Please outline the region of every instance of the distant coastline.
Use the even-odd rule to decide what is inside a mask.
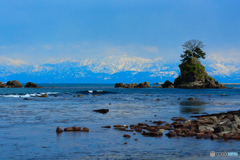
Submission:
[[[223,83],[221,84],[228,85],[240,85],[240,83]]]

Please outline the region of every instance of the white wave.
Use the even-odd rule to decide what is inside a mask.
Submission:
[[[89,93],[93,93],[93,90],[88,90]]]
[[[0,95],[0,97],[11,97],[16,98],[23,97],[21,98],[33,97],[40,96],[46,93],[34,93],[30,94],[26,93],[28,94],[23,95],[25,94],[19,94],[21,95],[17,94],[4,95]],[[58,94],[60,92],[47,92],[48,95],[54,94]]]
[[[103,90],[95,90],[98,92],[103,92]]]

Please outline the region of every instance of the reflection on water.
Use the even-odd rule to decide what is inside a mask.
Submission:
[[[197,101],[181,101],[180,104],[182,106],[203,106],[209,103],[206,102],[204,101],[195,100]]]
[[[204,110],[205,112],[205,107],[193,107],[185,106],[181,106],[180,108],[180,112],[184,114],[198,114],[203,112]]]

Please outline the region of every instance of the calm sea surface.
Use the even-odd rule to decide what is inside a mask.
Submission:
[[[4,88],[0,89],[0,159],[227,159],[231,158],[235,159],[240,157],[209,157],[210,151],[221,152],[238,152],[240,155],[240,141],[231,141],[203,139],[199,140],[194,138],[169,138],[165,135],[169,131],[165,131],[163,136],[158,138],[154,137],[145,137],[138,133],[134,136],[132,132],[119,131],[112,128],[108,129],[101,128],[101,126],[118,124],[125,125],[137,124],[141,122],[153,125],[150,121],[162,120],[172,124],[171,118],[177,116],[181,116],[189,119],[193,119],[189,116],[222,112],[240,109],[240,86],[227,86],[235,89],[163,89],[159,88],[139,89],[115,89],[113,84],[106,85],[98,84],[37,84],[45,88],[30,89],[28,88]],[[58,125],[62,128],[76,126],[90,128],[90,133],[80,132],[64,132],[60,134],[55,133]],[[103,114],[94,112],[92,110],[105,108],[110,110],[107,114]],[[36,97],[47,92],[50,96],[46,98]],[[123,134],[130,134],[131,138],[127,139],[123,137]],[[195,97],[196,101],[186,101],[190,97]],[[85,97],[77,97],[78,94],[83,94]],[[28,98],[33,100],[24,100],[24,98]],[[155,99],[160,99],[160,101],[155,101]],[[124,142],[129,143],[124,146]]]

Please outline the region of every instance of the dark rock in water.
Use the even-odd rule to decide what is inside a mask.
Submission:
[[[22,100],[31,100],[33,99],[25,98]]]
[[[131,138],[131,135],[125,134],[122,136],[126,138]]]
[[[89,129],[86,127],[85,127],[81,130],[84,132],[89,132]]]
[[[7,88],[7,86],[2,82],[0,82],[0,88]]]
[[[73,127],[68,127],[63,130],[65,131],[73,131]]]
[[[196,99],[192,97],[191,97],[186,100],[191,100],[192,101]]]
[[[56,130],[57,134],[58,133],[64,132],[63,131],[59,125]]]
[[[103,126],[100,128],[111,128],[111,126]]]
[[[84,97],[84,95],[80,94],[79,93],[78,97]]]
[[[101,109],[97,110],[92,110],[95,112],[101,113],[104,114],[110,111],[108,110],[110,109]]]
[[[186,121],[186,119],[182,117],[174,117],[170,120],[175,121]]]
[[[37,97],[48,97],[48,95],[49,94],[45,93],[40,96]]]
[[[116,83],[115,86],[115,88],[125,88],[125,83]]]
[[[158,137],[163,135],[162,132],[147,132],[143,131],[142,134],[143,135],[145,136]]]
[[[163,124],[165,122],[163,121],[156,121],[152,122],[155,123],[159,125]]]
[[[149,82],[146,81],[146,82],[141,83],[136,87],[141,88],[150,88],[150,86]]]
[[[37,84],[30,82],[29,82],[23,87],[28,88],[40,88]]]
[[[124,145],[125,143],[125,145],[129,143],[125,142]]]
[[[161,100],[157,98],[156,100],[155,98],[155,101],[159,101]]]
[[[196,57],[192,58],[191,58],[187,61],[179,65],[179,67],[181,71],[181,75],[177,78],[175,79],[174,84],[175,88],[190,88],[188,89],[195,88],[228,88],[221,84],[213,78],[209,76],[205,70],[205,68]]]
[[[164,88],[174,88],[174,87],[173,83],[167,80],[168,81],[163,82],[165,83],[161,85],[163,89]]]
[[[117,83],[115,84],[115,88],[150,88],[150,86],[149,82],[145,81],[147,82],[139,83],[141,84],[133,83],[126,84],[124,83]]]
[[[21,83],[19,81],[15,80],[13,81],[8,81],[6,85],[7,85],[8,88],[22,88],[23,87]]]
[[[77,127],[76,126],[72,127],[73,129],[73,131],[81,131],[81,127]]]

